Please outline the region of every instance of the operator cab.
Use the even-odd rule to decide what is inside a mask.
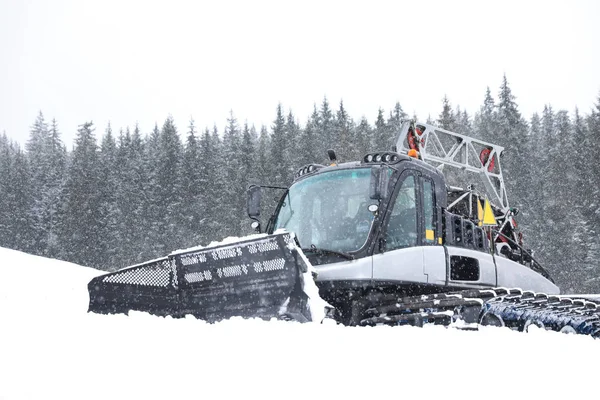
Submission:
[[[430,244],[441,238],[441,208],[445,206],[446,194],[443,178],[439,172],[427,164],[404,155],[386,152],[366,155],[361,162],[353,162],[329,166],[310,165],[299,170],[292,185],[282,198],[267,229],[267,234],[281,228],[295,233],[301,247],[315,266],[346,260],[356,260],[392,249]]]

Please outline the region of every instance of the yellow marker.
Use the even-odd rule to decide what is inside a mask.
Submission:
[[[439,237],[438,240],[438,244],[442,245],[442,237]]]
[[[429,240],[434,241],[435,239],[434,235],[434,231],[429,229],[426,229],[426,240]]]
[[[493,226],[497,225],[497,223],[495,219],[493,211],[490,204],[488,200],[486,198],[485,202],[483,214],[483,225],[489,225]]]
[[[479,199],[477,199],[477,210],[478,226],[482,226],[483,224],[483,209],[481,203]]]

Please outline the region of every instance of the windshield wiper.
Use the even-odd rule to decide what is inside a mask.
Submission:
[[[320,248],[318,248],[312,244],[310,248],[306,248],[300,249],[304,252],[311,252],[317,254],[330,254],[340,256],[349,260],[354,260],[355,258],[353,255],[343,252],[332,250]]]
[[[282,227],[286,228],[288,223],[294,215],[294,211],[291,206],[291,201],[289,193],[289,190],[287,190],[285,196],[287,197],[290,210],[289,216],[285,222],[281,224],[281,228]]]

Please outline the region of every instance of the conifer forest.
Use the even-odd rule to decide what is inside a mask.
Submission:
[[[500,145],[506,149],[501,161],[510,204],[520,210],[516,218],[523,233],[525,245],[551,274],[564,293],[600,293],[600,95],[591,110],[557,110],[549,104],[529,117],[522,114],[505,76],[497,90],[487,89],[478,110],[465,110],[452,104],[448,97],[441,100],[439,115],[424,116],[407,115],[399,102],[389,109],[363,110],[368,117],[348,115],[343,103],[331,104],[324,98],[304,122],[281,104],[274,104],[274,117],[269,127],[236,120],[233,110],[227,120],[212,127],[197,127],[193,121],[176,121],[170,116],[147,133],[137,126],[125,127],[100,126],[84,121],[79,125],[74,143],[63,143],[60,124],[40,112],[31,126],[28,139],[23,148],[5,133],[0,136],[0,246],[107,270],[112,270],[165,255],[174,250],[218,241],[228,236],[241,236],[253,233],[246,212],[246,189],[251,184],[290,186],[296,170],[309,163],[326,163],[326,149],[335,149],[340,162],[358,160],[369,151],[390,150],[402,120],[412,118]],[[274,190],[263,197],[263,214],[267,215],[281,195],[281,191]]]

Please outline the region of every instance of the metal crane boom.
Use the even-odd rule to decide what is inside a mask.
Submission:
[[[412,149],[417,150],[421,159],[441,169],[446,165],[479,174],[487,190],[492,197],[491,201],[505,213],[509,210],[509,205],[500,162],[504,147],[476,139],[468,136],[443,129],[424,123],[408,120],[403,122],[398,135],[396,145],[396,152],[407,154]]]

